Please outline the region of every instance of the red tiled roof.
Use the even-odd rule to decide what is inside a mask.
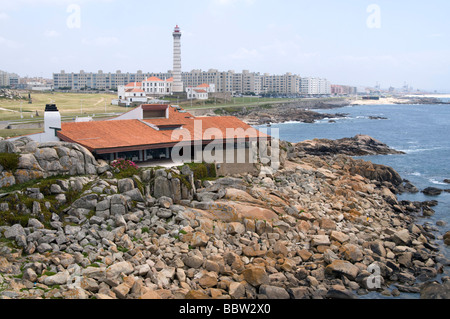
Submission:
[[[202,84],[196,87],[201,88],[208,88],[211,86],[209,84],[205,83]]]
[[[141,89],[137,88],[132,89],[130,88],[131,89],[126,89],[126,92],[128,93],[132,92],[130,93],[145,93],[145,91]]]
[[[142,82],[132,82],[128,84],[124,87],[142,87]]]
[[[145,124],[147,123],[160,127],[181,126],[183,131],[191,135],[191,142],[195,140],[201,140],[207,129],[215,129],[222,134],[223,138],[244,139],[269,136],[254,129],[249,125],[232,116],[220,117],[200,117],[196,118],[186,112],[180,112],[175,108],[169,106],[169,118],[138,120],[139,119],[103,121],[62,123],[62,130],[57,132],[58,136],[64,141],[73,142],[80,144],[92,151],[95,151],[100,154],[113,152],[161,148],[173,146],[182,140],[182,137],[172,138],[172,134],[175,130],[163,130],[159,131]],[[228,129],[240,129],[244,129],[237,132],[236,136],[226,136]],[[203,143],[208,142],[203,139]],[[210,137],[213,139],[217,137]]]
[[[150,77],[145,80],[147,82],[148,82],[163,81],[159,78],[154,76],[152,77]]]

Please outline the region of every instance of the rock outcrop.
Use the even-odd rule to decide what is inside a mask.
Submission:
[[[311,155],[321,156],[342,154],[340,155],[355,156],[377,155],[400,154],[404,154],[403,152],[397,151],[391,148],[385,144],[367,135],[358,135],[352,138],[345,138],[336,140],[322,139],[316,139],[302,142],[295,144],[295,149],[299,152],[305,153]]]
[[[0,187],[10,186],[27,182],[32,180],[59,175],[93,175],[103,173],[108,169],[108,165],[102,161],[101,165],[88,150],[82,146],[78,144],[62,142],[56,142],[38,143],[26,137],[13,141],[0,141],[0,153],[12,153],[19,154],[17,169],[13,171],[8,171],[0,166]]]

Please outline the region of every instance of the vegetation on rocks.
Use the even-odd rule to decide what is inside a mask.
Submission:
[[[4,153],[0,153],[0,164],[3,168],[5,170],[13,171],[13,172],[18,168],[19,160],[20,155],[18,154]]]

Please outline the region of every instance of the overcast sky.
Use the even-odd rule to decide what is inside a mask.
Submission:
[[[244,69],[261,73],[280,74],[289,72],[303,76],[327,77],[333,84],[365,85],[374,86],[378,81],[384,89],[390,86],[401,87],[406,82],[416,88],[450,92],[450,0],[417,1],[413,0],[307,0],[173,0],[169,1],[101,0],[0,0],[0,70],[17,73],[21,76],[41,76],[51,78],[53,73],[64,69],[68,72],[124,71],[165,72],[172,69],[172,30],[177,23],[182,28],[182,71],[216,69],[240,72]]]

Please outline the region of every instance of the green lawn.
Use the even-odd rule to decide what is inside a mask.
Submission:
[[[118,96],[114,94],[99,93],[97,94],[75,93],[59,93],[43,92],[45,93],[35,92],[31,92],[32,104],[28,104],[28,92],[22,91],[21,95],[27,99],[19,100],[0,99],[0,121],[11,120],[21,120],[21,110],[24,119],[36,118],[36,111],[42,119],[46,104],[56,104],[62,116],[83,116],[102,113],[105,113],[105,102],[106,104],[106,113],[126,112],[126,108],[111,105],[111,101]]]

